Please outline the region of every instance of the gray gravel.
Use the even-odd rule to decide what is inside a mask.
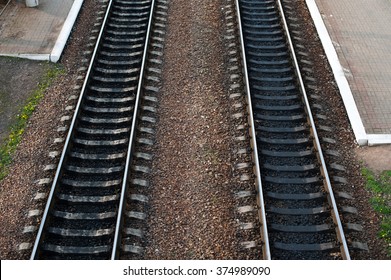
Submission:
[[[223,54],[227,52],[224,46],[223,36],[224,32],[222,5],[224,1],[181,0],[170,2],[163,72],[163,85],[161,89],[156,155],[153,167],[152,192],[150,223],[149,244],[146,250],[146,259],[237,259],[248,258],[240,249],[241,240],[237,233],[238,227],[235,220],[236,202],[234,195],[236,188],[232,172],[231,143],[231,131],[230,106],[225,78],[227,66]]]

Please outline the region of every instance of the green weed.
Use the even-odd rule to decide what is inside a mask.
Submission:
[[[12,161],[12,156],[21,140],[27,123],[30,117],[34,111],[36,107],[44,96],[45,92],[49,87],[52,83],[56,77],[65,72],[60,66],[47,63],[47,69],[45,73],[37,87],[31,95],[27,100],[25,104],[21,109],[19,113],[16,118],[15,123],[11,126],[9,135],[8,136],[0,147],[0,181],[6,177],[8,173],[8,168]]]
[[[391,170],[385,171],[378,176],[368,169],[364,168],[362,171],[362,175],[366,178],[367,181],[366,188],[372,192],[373,196],[370,198],[370,202],[374,210],[379,213],[382,221],[381,224],[381,228],[378,234],[379,237],[385,239],[388,245],[388,254],[391,258]]]

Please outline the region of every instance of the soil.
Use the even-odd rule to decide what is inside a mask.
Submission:
[[[371,170],[378,174],[386,170],[391,170],[391,145],[380,145],[382,146],[364,147],[358,147],[355,152],[359,160],[362,161],[362,164]]]
[[[152,210],[156,215],[151,227],[153,241],[147,251],[149,258],[181,258],[185,259],[244,258],[242,253],[235,254],[238,241],[226,206],[233,208],[235,203],[229,190],[231,186],[230,155],[227,151],[230,142],[227,130],[230,126],[217,124],[227,119],[226,102],[221,85],[224,68],[220,56],[221,42],[215,32],[221,28],[219,16],[220,1],[180,1],[170,1],[170,9],[181,12],[174,15],[176,24],[170,27],[167,40],[164,90],[167,100],[161,104],[161,122],[164,126],[158,130],[159,141],[157,147],[162,154],[155,164],[155,168],[160,171],[154,179],[158,190],[154,195],[154,201],[164,199],[167,205],[155,205]],[[65,124],[59,118],[71,114],[66,108],[75,103],[68,98],[75,93],[74,86],[80,83],[78,67],[85,66],[84,60],[91,29],[99,6],[96,1],[84,1],[82,11],[60,62],[66,68],[66,74],[60,77],[46,93],[44,98],[30,119],[23,138],[14,156],[9,175],[0,184],[0,259],[29,259],[28,251],[17,251],[22,242],[33,242],[34,237],[22,233],[25,225],[37,225],[38,219],[32,220],[27,215],[29,210],[42,208],[43,203],[33,199],[37,192],[48,193],[48,185],[37,185],[37,179],[53,177],[53,171],[43,171],[46,164],[55,164],[57,159],[48,157],[48,151],[61,151],[61,143],[54,143],[54,138],[65,137],[66,131],[56,131]],[[381,221],[368,203],[369,194],[364,188],[364,183],[359,170],[364,164],[377,171],[390,169],[391,146],[359,148],[355,142],[337,90],[327,64],[307,11],[304,0],[299,0],[297,14],[303,17],[308,42],[314,42],[308,48],[317,65],[318,79],[324,92],[331,93],[322,103],[328,110],[329,123],[333,123],[333,136],[339,143],[332,148],[341,154],[340,161],[346,168],[344,175],[350,184],[343,189],[355,197],[350,203],[357,207],[359,212],[354,219],[364,227],[364,232],[356,236],[359,241],[368,243],[370,252],[353,254],[355,259],[388,259],[385,250],[386,244],[376,236]],[[15,112],[22,106],[29,90],[34,88],[44,68],[42,63],[21,60],[11,63],[3,57],[0,61],[0,87],[8,98],[2,97],[1,102],[9,102]],[[173,162],[170,168],[161,164],[165,160]],[[1,122],[1,133],[10,124]],[[16,83],[12,79],[17,76],[25,81]],[[195,203],[191,205],[187,198],[192,198]],[[180,225],[182,230],[179,235],[176,231]],[[2,79],[3,75],[9,75],[10,79]],[[174,166],[181,172],[173,173]],[[170,208],[175,210],[164,216]],[[170,196],[164,197],[165,192],[170,192]],[[197,217],[200,221],[193,224]],[[22,86],[18,91],[16,85]],[[170,145],[163,146],[163,142]]]
[[[10,125],[15,122],[15,117],[27,98],[29,97],[36,88],[46,68],[47,63],[21,59],[2,57],[0,57],[0,117],[0,144],[8,134]]]

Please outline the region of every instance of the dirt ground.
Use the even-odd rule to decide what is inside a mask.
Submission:
[[[19,109],[23,106],[26,100],[36,88],[45,70],[45,62],[40,62],[22,59],[0,57],[0,142],[1,144],[7,135],[9,130],[9,127],[14,121]]]
[[[380,146],[364,147],[358,147],[355,152],[359,160],[361,160],[363,165],[376,173],[380,173],[385,170],[391,170],[391,145],[378,145]]]

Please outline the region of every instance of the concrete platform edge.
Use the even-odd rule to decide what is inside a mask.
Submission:
[[[367,134],[368,140],[368,146],[380,145],[387,144],[391,144],[391,134]]]
[[[0,56],[15,57],[33,60],[48,61],[56,63],[60,58],[63,50],[69,37],[78,15],[84,1],[85,0],[75,0],[69,12],[61,30],[54,46],[50,54],[18,54],[0,53]]]
[[[67,17],[60,33],[50,55],[49,56],[49,60],[52,62],[56,63],[60,58],[63,50],[69,37],[80,10],[82,6],[83,2],[83,0],[75,0]]]
[[[366,133],[349,85],[340,62],[338,56],[331,39],[316,3],[315,0],[306,0],[306,3],[314,23],[328,60],[332,69],[336,81],[338,86],[351,124],[357,142],[360,146],[369,145],[369,140],[368,136]],[[377,137],[378,140],[383,139],[383,137]],[[370,137],[372,141],[374,138]],[[382,144],[384,143],[377,143]]]

